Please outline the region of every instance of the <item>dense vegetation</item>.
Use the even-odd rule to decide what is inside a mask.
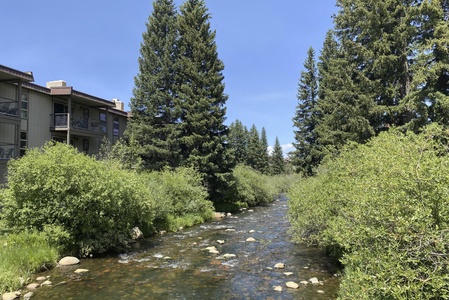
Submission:
[[[295,128],[295,152],[292,158],[296,171],[310,177],[301,181],[290,191],[291,205],[290,215],[296,238],[301,241],[325,247],[343,263],[344,271],[340,294],[340,299],[447,299],[449,295],[447,254],[448,250],[448,183],[447,132],[449,117],[449,2],[444,0],[391,1],[337,0],[338,12],[334,17],[334,28],[327,33],[317,63],[314,50],[310,47],[298,85],[298,103],[293,120]]]
[[[228,189],[233,165],[229,150],[226,146],[227,128],[224,124],[226,111],[225,104],[228,97],[224,92],[223,74],[224,64],[218,57],[215,41],[215,32],[210,29],[210,15],[203,0],[188,0],[182,4],[178,14],[172,0],[155,0],[153,4],[153,11],[148,20],[147,31],[143,34],[139,62],[139,72],[135,78],[136,83],[131,101],[132,116],[126,134],[129,139],[133,139],[139,147],[139,154],[146,170],[161,170],[165,165],[174,168],[182,166],[195,168],[202,175],[211,200],[215,200],[224,196]]]
[[[1,192],[1,202],[3,206],[0,216],[2,228],[0,235],[0,269],[1,279],[0,292],[16,288],[24,282],[30,273],[54,265],[58,256],[64,254],[87,255],[109,251],[121,251],[126,250],[131,237],[131,229],[137,225],[146,235],[163,230],[175,231],[180,228],[200,223],[213,218],[214,205],[208,198],[201,174],[190,168],[167,169],[151,172],[140,172],[125,167],[136,164],[124,163],[120,156],[128,147],[119,144],[114,146],[111,155],[101,155],[101,160],[90,157],[65,144],[49,143],[40,149],[30,149],[24,157],[9,162],[8,184]],[[277,178],[270,178],[245,166],[238,166],[232,173],[233,180],[228,204],[234,209],[251,206],[272,201],[276,195],[287,190],[286,183]],[[29,255],[22,255],[26,250]]]
[[[372,137],[392,127],[397,127],[417,133],[427,124],[436,122],[448,126],[449,80],[449,49],[448,45],[449,23],[449,1],[431,0],[408,1],[398,0],[373,2],[361,0],[337,0],[339,11],[334,17],[334,27],[326,36],[317,63],[313,49],[309,49],[298,84],[298,104],[294,118],[296,146],[294,161],[298,171],[310,176],[325,156],[338,154],[341,148],[349,141],[364,143]]]
[[[421,134],[408,133],[404,134],[397,130],[382,134],[363,145],[349,145],[342,150],[340,156],[325,163],[320,167],[317,176],[298,182],[290,192],[290,218],[295,230],[296,240],[326,247],[337,256],[345,266],[339,299],[447,299],[449,295],[448,271],[449,263],[447,255],[449,248],[448,232],[449,216],[449,183],[448,132],[437,126],[430,126]]]

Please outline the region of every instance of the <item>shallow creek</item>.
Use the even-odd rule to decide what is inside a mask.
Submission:
[[[282,199],[269,205],[252,209],[223,219],[210,222],[177,232],[151,237],[138,242],[129,253],[101,258],[82,259],[80,265],[67,267],[58,267],[35,276],[50,276],[53,286],[38,288],[32,300],[46,299],[228,299],[335,299],[340,278],[334,276],[335,270],[322,252],[317,249],[291,243],[288,231],[290,226],[286,216],[288,208],[288,200]],[[320,284],[300,284],[301,281],[306,281],[314,277],[319,278]],[[290,289],[285,286],[290,280],[300,285],[298,289]],[[203,250],[214,245],[220,254],[213,254]],[[77,275],[73,272],[78,268],[89,269],[87,273]],[[216,259],[225,254],[235,254],[235,256],[224,260]],[[285,263],[285,269],[273,268],[278,263]],[[275,286],[282,286],[282,292],[273,290]],[[251,236],[256,240],[252,242],[245,241]],[[290,271],[291,275],[283,274]]]

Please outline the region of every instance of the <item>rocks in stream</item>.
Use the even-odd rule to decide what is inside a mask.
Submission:
[[[59,261],[59,265],[62,266],[68,266],[75,265],[80,263],[80,260],[78,258],[70,256],[68,256],[63,258]]]
[[[215,246],[209,246],[211,247],[207,247],[201,250],[203,251],[207,251],[212,254],[219,254],[219,252],[216,248]]]
[[[144,234],[143,233],[138,227],[135,227],[131,229],[131,236],[132,240],[137,240],[142,239],[144,238]]]
[[[286,286],[289,288],[294,289],[298,289],[299,287],[300,286],[296,283],[292,281],[290,281],[286,283]]]
[[[283,263],[279,263],[275,264],[274,268],[279,269],[284,269],[285,268],[285,264]]]
[[[246,242],[255,242],[256,241],[255,238],[251,237],[248,237],[246,240]]]
[[[12,300],[19,299],[21,294],[19,291],[15,291],[17,292],[5,293],[2,295],[2,300]]]

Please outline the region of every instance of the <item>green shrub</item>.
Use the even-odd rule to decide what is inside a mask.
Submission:
[[[250,206],[254,206],[259,204],[273,202],[276,192],[271,184],[270,186],[269,176],[260,173],[254,170],[250,167],[243,165],[239,165],[234,168],[234,173],[236,188],[236,193],[235,202],[246,203]]]
[[[152,196],[156,204],[155,211],[155,227],[159,230],[176,230],[180,227],[191,226],[212,218],[213,214],[213,205],[211,201],[207,200],[207,193],[202,184],[202,179],[199,173],[190,168],[179,168],[175,170],[166,169],[160,172],[152,172],[144,176]]]
[[[117,164],[112,162],[104,163],[80,153],[72,147],[59,143],[48,143],[41,149],[31,149],[23,158],[10,161],[8,168],[8,186],[4,194],[5,205],[3,216],[8,226],[16,232],[24,231],[30,229],[41,231],[45,229],[50,232],[58,233],[55,239],[63,239],[67,249],[86,255],[93,252],[99,252],[109,250],[118,250],[126,246],[132,226],[140,226],[152,222],[154,215],[154,204],[151,200],[150,192],[145,184],[136,173],[124,170]]]
[[[365,145],[350,146],[337,158],[328,162],[320,169],[317,177],[299,181],[289,192],[290,202],[290,217],[297,240],[341,250],[341,262],[346,266],[340,290],[340,299],[447,299],[449,295],[449,263],[447,254],[449,250],[449,162],[447,155],[447,134],[439,128],[431,125],[423,134],[416,135],[412,133],[403,134],[395,130],[382,134]]]
[[[59,255],[57,249],[48,243],[48,236],[43,233],[28,233],[24,232],[19,234],[12,234],[8,236],[0,236],[0,294],[16,290],[20,288],[26,281],[32,273],[44,270],[55,265]]]

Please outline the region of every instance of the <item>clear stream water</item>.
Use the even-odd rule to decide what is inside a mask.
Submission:
[[[282,199],[266,206],[257,207],[221,220],[213,221],[174,233],[150,237],[139,242],[129,253],[101,258],[82,259],[80,265],[67,267],[58,267],[35,276],[49,276],[54,286],[38,288],[32,300],[47,299],[89,299],[237,299],[335,299],[340,279],[333,274],[337,271],[322,252],[314,248],[292,243],[288,232],[290,225],[287,219],[288,200]],[[301,284],[299,289],[289,289],[285,285],[289,280],[297,283],[317,276],[323,285]],[[203,249],[214,245],[221,254],[211,254]],[[235,258],[220,260],[216,258],[226,253],[235,254]],[[78,275],[73,272],[80,267],[90,272]],[[274,269],[276,263],[285,263],[285,269]],[[283,292],[276,292],[273,286],[283,286]],[[247,237],[253,237],[256,242],[246,242]],[[216,240],[224,240],[225,244],[219,244]],[[288,276],[283,272],[293,272]]]

